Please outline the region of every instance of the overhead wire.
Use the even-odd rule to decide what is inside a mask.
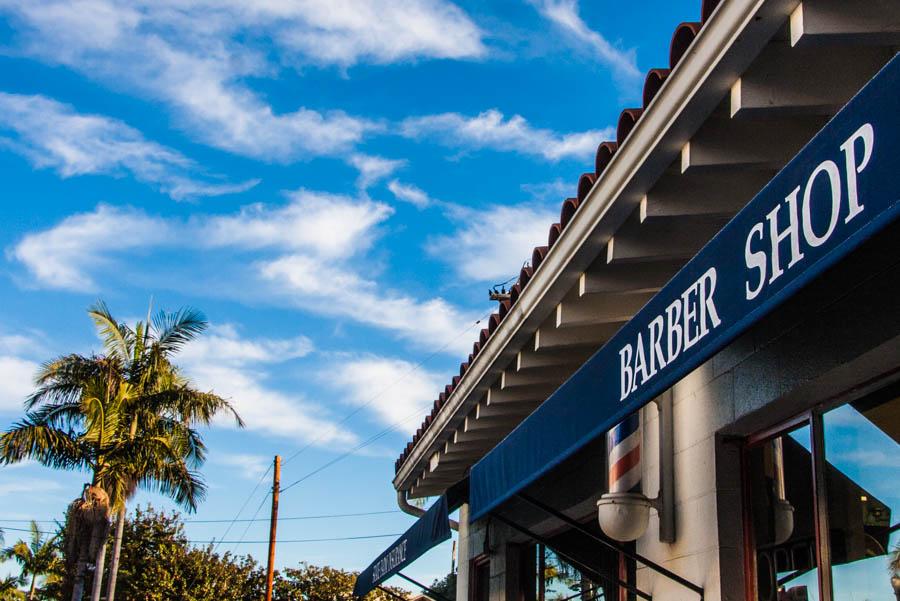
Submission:
[[[315,520],[337,518],[358,517],[384,515],[396,513],[403,513],[399,510],[395,509],[393,510],[349,513],[279,517],[279,521]],[[258,518],[252,520],[246,518],[242,519],[181,519],[183,523],[202,524],[228,523],[232,522],[243,523],[250,521],[256,521],[258,522],[269,521],[269,518]],[[0,518],[0,523],[29,523],[33,521],[37,523],[54,523],[58,520],[44,519],[39,520],[23,519],[6,519]]]

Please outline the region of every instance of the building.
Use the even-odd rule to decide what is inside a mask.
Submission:
[[[439,497],[433,508],[379,559],[377,575],[365,571],[357,584],[360,594],[406,566],[433,543],[448,538],[447,508],[459,510],[458,601],[653,600],[892,600],[900,597],[900,576],[892,580],[888,560],[900,541],[900,62],[900,2],[891,0],[703,0],[700,22],[680,24],[672,36],[670,65],[647,73],[642,107],[622,111],[615,140],[599,145],[593,171],[583,175],[521,276],[397,462],[394,484],[401,508],[421,516],[408,498]]]

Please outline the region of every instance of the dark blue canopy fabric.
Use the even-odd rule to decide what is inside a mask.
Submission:
[[[900,216],[900,59],[895,57],[783,168],[668,284],[544,403],[470,470],[470,515],[473,520],[483,516],[676,383],[828,268]]]
[[[451,537],[449,524],[448,505],[446,497],[442,495],[425,514],[421,517],[368,567],[359,574],[354,586],[354,596],[363,597],[380,584],[410,564],[427,551],[438,544],[447,540]]]

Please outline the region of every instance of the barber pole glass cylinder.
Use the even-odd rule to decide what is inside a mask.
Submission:
[[[640,413],[638,410],[607,432],[608,451],[608,491],[612,493],[641,492],[641,486],[642,468],[641,464],[642,444],[642,435]]]

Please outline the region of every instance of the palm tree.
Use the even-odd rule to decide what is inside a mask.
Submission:
[[[3,549],[2,556],[3,560],[14,559],[21,567],[21,575],[19,580],[24,583],[30,575],[30,589],[27,597],[29,601],[34,601],[37,578],[52,573],[59,569],[60,561],[55,543],[55,536],[46,538],[40,530],[37,523],[33,520],[30,524],[30,538],[28,542],[20,540],[10,547]]]
[[[159,312],[151,321],[149,314],[146,322],[138,322],[133,329],[114,318],[105,304],[99,302],[88,311],[103,341],[106,353],[122,362],[126,379],[134,391],[133,398],[126,408],[129,419],[128,436],[134,438],[139,431],[161,427],[173,433],[187,426],[186,434],[196,434],[189,428],[196,425],[209,425],[218,413],[231,413],[240,428],[244,423],[229,402],[213,394],[197,391],[181,376],[171,360],[182,347],[207,329],[208,323],[200,312],[188,307],[174,313]],[[107,593],[107,601],[113,601],[126,512],[126,503],[133,495],[141,478],[140,472],[134,472],[131,480],[124,483],[123,502],[117,509],[117,523]],[[198,467],[205,459],[205,448],[197,435],[196,438],[187,437],[187,450]],[[189,498],[177,499],[189,511],[196,510],[196,503]],[[93,601],[99,601],[98,594]]]
[[[219,412],[231,412],[240,427],[243,423],[228,402],[213,394],[193,390],[169,360],[183,345],[207,328],[201,313],[188,309],[172,314],[160,312],[149,325],[139,322],[134,329],[115,321],[102,302],[88,310],[105,345],[106,356],[67,355],[45,365],[36,378],[38,389],[26,401],[27,418],[0,437],[0,463],[11,463],[30,458],[53,468],[91,470],[94,480],[70,506],[66,556],[72,585],[72,600],[80,601],[88,560],[94,556],[95,575],[92,599],[99,599],[110,511],[118,514],[119,520],[111,567],[109,600],[113,598],[126,502],[139,487],[154,490],[169,496],[192,512],[205,494],[205,486],[195,470],[205,461],[205,447],[194,425],[208,425]]]

